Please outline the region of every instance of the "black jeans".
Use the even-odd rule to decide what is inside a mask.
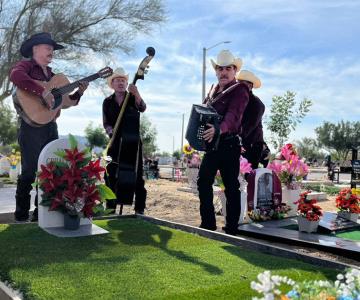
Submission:
[[[145,188],[145,182],[143,178],[143,169],[142,146],[142,142],[139,146],[138,157],[138,163],[136,183],[135,190],[135,205],[134,210],[140,212],[144,211],[146,205],[146,201],[147,191]],[[110,164],[107,168],[108,175],[105,176],[106,185],[111,188],[115,193],[116,189],[116,174],[117,164]],[[109,200],[106,204],[108,209],[115,209],[118,201],[113,200]]]
[[[20,221],[29,219],[30,202],[31,198],[30,193],[32,189],[32,184],[35,180],[39,155],[44,147],[50,142],[58,138],[57,124],[55,122],[51,122],[41,127],[33,127],[27,124],[25,121],[21,120],[18,136],[18,141],[20,146],[21,156],[21,174],[18,179],[17,183],[16,198],[16,204],[15,219]],[[37,208],[37,194],[35,200],[35,205]]]
[[[225,187],[226,205],[226,228],[231,231],[235,231],[237,229],[240,215],[240,185],[238,180],[239,172],[240,144],[237,138],[231,138],[233,139],[224,140],[220,139],[218,150],[209,152],[205,154],[199,170],[199,177],[197,181],[200,201],[200,213],[202,221],[200,227],[212,230],[216,230],[216,221],[213,200],[213,190],[212,186],[217,172],[219,170]]]
[[[242,154],[248,161],[253,169],[257,169],[260,161],[263,150],[263,142],[258,142],[248,146],[245,145],[244,147],[246,150],[246,152]]]

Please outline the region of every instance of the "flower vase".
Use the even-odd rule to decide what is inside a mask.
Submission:
[[[75,230],[79,229],[80,225],[80,217],[77,215],[70,215],[66,213],[64,213],[64,229],[69,230]]]
[[[241,197],[240,202],[241,200],[241,209],[240,213],[239,224],[241,224],[247,222],[248,222],[247,213],[247,189],[248,183],[245,179],[244,175],[243,174],[239,174],[238,178],[240,185],[240,189]]]
[[[197,182],[199,170],[200,169],[196,168],[187,167],[187,171],[188,183],[191,189],[195,192],[197,192]]]
[[[304,217],[299,215],[297,219],[299,231],[302,232],[308,232],[306,233],[316,232],[319,224],[319,221],[310,221]]]
[[[226,216],[226,198],[224,190],[221,190],[218,194],[218,196],[221,202],[221,213],[225,218]]]
[[[358,214],[357,213],[353,213],[344,211],[339,211],[338,213],[338,217],[339,216],[345,219],[355,222],[357,222],[358,218]]]
[[[295,216],[297,213],[297,204],[293,203],[299,200],[300,196],[300,189],[289,189],[286,187],[285,186],[282,190],[282,203],[287,204],[290,208],[290,209],[287,213],[288,216]]]
[[[241,192],[245,192],[246,194],[247,190],[247,186],[248,184],[244,177],[244,175],[240,174],[238,177],[238,178],[240,185],[240,190]]]
[[[12,181],[16,181],[18,176],[18,172],[16,166],[16,165],[14,166],[10,166],[9,173],[9,177]]]

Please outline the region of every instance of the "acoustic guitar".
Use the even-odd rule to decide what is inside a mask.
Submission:
[[[54,107],[50,110],[46,105],[44,99],[34,94],[28,92],[19,88],[15,88],[12,95],[14,104],[20,116],[24,117],[24,120],[30,120],[33,125],[37,125],[39,126],[44,125],[52,121],[58,114],[59,110],[67,108],[74,105],[76,101],[70,100],[69,95],[75,88],[79,87],[81,81],[90,82],[99,78],[106,78],[113,74],[113,70],[109,67],[105,67],[96,73],[72,83],[68,80],[66,76],[60,73],[53,76],[49,82],[33,80],[53,94],[55,102]]]

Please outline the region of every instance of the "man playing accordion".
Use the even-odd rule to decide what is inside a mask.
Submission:
[[[201,228],[212,230],[216,230],[216,222],[213,201],[213,190],[212,186],[217,172],[219,170],[225,187],[226,205],[226,224],[223,229],[228,234],[236,235],[240,213],[240,185],[238,180],[239,170],[239,160],[241,152],[240,142],[241,126],[244,111],[249,101],[249,88],[243,83],[236,82],[235,76],[242,66],[242,62],[240,58],[235,58],[231,52],[227,50],[223,50],[218,54],[216,62],[211,60],[213,66],[219,83],[213,88],[212,88],[204,101],[205,104],[211,105],[222,118],[220,125],[220,136],[218,149],[206,152],[199,170],[198,187],[200,202]],[[206,141],[210,143],[215,137],[215,127],[211,124],[207,124],[207,128],[204,132],[203,136]]]

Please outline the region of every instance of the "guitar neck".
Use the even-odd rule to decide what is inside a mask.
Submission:
[[[76,88],[79,87],[80,83],[81,82],[83,81],[90,82],[94,80],[95,80],[100,77],[98,73],[96,73],[94,74],[89,76],[81,79],[72,83],[62,87],[58,89],[57,88],[57,92],[62,95],[63,95],[72,91]]]

